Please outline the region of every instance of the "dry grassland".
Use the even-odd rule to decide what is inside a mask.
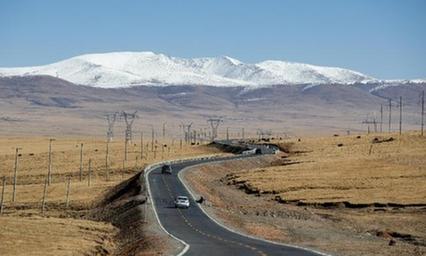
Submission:
[[[275,166],[246,171],[236,174],[234,178],[235,183],[245,184],[246,188],[254,192],[275,194],[278,200],[285,202],[314,203],[325,203],[348,202],[347,205],[377,204],[426,205],[426,137],[407,133],[400,137],[396,134],[388,135],[363,135],[359,138],[355,136],[341,136],[329,138],[305,138],[300,141],[294,140],[285,143],[281,143],[281,147],[290,149],[291,153],[290,158],[275,162]],[[380,143],[372,143],[376,137]],[[386,142],[380,142],[390,138],[394,139]]]
[[[426,139],[412,133],[405,133],[401,138],[398,134],[362,135],[358,139],[356,135],[346,136],[295,139],[283,142],[273,140],[288,152],[273,156],[262,156],[250,159],[211,164],[192,168],[185,173],[185,178],[197,195],[203,195],[206,200],[204,208],[221,221],[242,232],[268,239],[315,249],[335,255],[394,255],[426,255],[426,168]],[[371,143],[377,137],[379,141],[394,138],[390,141],[379,143]]]
[[[179,142],[166,141],[167,147],[162,151],[159,142],[155,156],[149,143],[149,151],[145,141],[143,158],[141,161],[140,144],[134,144],[129,146],[128,162],[124,162],[124,141],[115,141],[109,144],[109,157],[108,180],[105,166],[106,160],[106,144],[103,139],[91,138],[57,138],[52,143],[52,184],[47,187],[45,213],[41,213],[44,185],[48,170],[48,152],[49,138],[39,137],[29,137],[27,138],[0,138],[0,178],[5,176],[6,182],[4,200],[4,210],[0,218],[0,255],[89,255],[96,254],[105,255],[113,252],[115,245],[112,239],[117,232],[116,228],[109,223],[104,223],[90,220],[87,215],[92,205],[100,199],[105,191],[139,171],[147,164],[165,159],[177,159],[202,154],[211,154],[213,150],[206,147],[185,145],[181,148]],[[21,148],[19,152],[17,174],[16,201],[12,203],[12,198],[15,155],[15,147]],[[71,181],[69,203],[70,207],[66,208],[66,182],[69,177]],[[79,178],[80,168],[80,146],[83,142],[83,171],[82,182]],[[91,185],[88,184],[88,164],[90,158],[92,163]]]

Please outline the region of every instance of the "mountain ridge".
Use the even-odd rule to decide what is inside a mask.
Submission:
[[[327,67],[276,60],[268,60],[253,64],[245,63],[231,57],[227,56],[196,58],[179,58],[151,52],[112,52],[108,53],[87,54],[74,57],[50,64],[41,66],[10,68],[0,68],[0,76],[48,75],[60,78],[76,84],[107,88],[124,87],[139,85],[151,85],[156,86],[179,85],[238,86],[253,88],[275,85],[314,84],[347,84],[377,82],[381,81],[374,78],[352,70],[332,67]]]

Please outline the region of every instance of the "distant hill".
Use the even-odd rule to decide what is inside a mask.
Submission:
[[[182,121],[194,123],[194,129],[208,129],[206,118],[213,116],[219,116],[225,118],[220,130],[223,136],[225,127],[230,127],[230,131],[236,136],[244,126],[246,133],[255,136],[257,128],[271,129],[282,134],[321,133],[343,133],[347,130],[358,131],[366,131],[367,125],[360,123],[367,118],[380,122],[379,110],[382,103],[384,111],[384,122],[387,122],[387,110],[388,98],[393,98],[394,118],[394,129],[397,129],[398,118],[396,101],[403,95],[404,107],[404,129],[418,129],[420,120],[419,94],[426,86],[420,83],[383,86],[376,84],[358,84],[341,86],[336,84],[275,86],[248,89],[243,86],[224,87],[180,85],[170,86],[136,86],[125,88],[101,88],[78,85],[50,76],[0,77],[0,135],[38,134],[55,135],[79,135],[84,134],[103,135],[106,129],[105,114],[122,111],[138,111],[139,118],[135,124],[135,130],[150,130],[152,125],[158,129],[165,121],[170,132],[177,136],[181,134],[179,125]],[[117,136],[121,135],[124,125],[119,121],[116,132]]]

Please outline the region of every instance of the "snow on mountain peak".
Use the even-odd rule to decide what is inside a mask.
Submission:
[[[179,58],[151,52],[114,52],[110,53],[88,54],[78,56],[48,65],[32,67],[16,68],[0,68],[0,76],[52,75],[77,84],[109,88],[137,85],[153,85],[157,86],[174,85],[199,85],[222,86],[245,86],[251,88],[287,84],[320,84],[331,83],[348,84],[368,82],[378,80],[360,73],[347,69],[328,67],[323,67],[299,63],[294,63],[275,60],[264,61],[256,64],[248,64],[227,56],[222,56],[210,58],[197,58],[191,59]]]

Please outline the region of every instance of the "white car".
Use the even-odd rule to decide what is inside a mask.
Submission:
[[[178,196],[175,201],[175,207],[178,208],[189,208],[190,204],[188,197],[184,196]]]

